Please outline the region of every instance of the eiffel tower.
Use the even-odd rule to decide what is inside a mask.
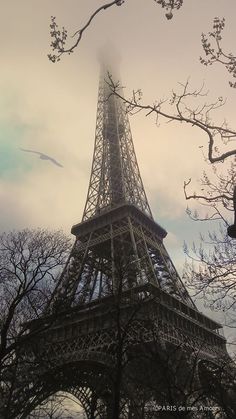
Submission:
[[[34,335],[34,330],[41,329],[24,351],[34,364],[34,377],[29,385],[21,387],[19,396],[26,392],[28,400],[32,400],[31,408],[58,391],[69,392],[78,398],[88,418],[110,419],[119,418],[172,418],[170,409],[187,408],[186,394],[192,389],[187,403],[193,400],[193,392],[201,400],[200,388],[205,390],[210,381],[219,383],[215,378],[223,359],[229,360],[226,350],[226,340],[219,332],[222,326],[198,311],[175,268],[162,241],[168,233],[153,218],[139,171],[126,109],[121,99],[111,93],[104,68],[100,77],[94,151],[91,174],[85,207],[81,223],[73,225],[71,232],[76,239],[66,265],[58,281],[44,316],[28,324],[28,333]],[[205,401],[209,408],[215,403],[218,386],[214,383]],[[224,397],[229,397],[225,390]]]

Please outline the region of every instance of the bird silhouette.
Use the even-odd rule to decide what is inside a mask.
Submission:
[[[63,167],[62,165],[53,158],[43,153],[33,150],[20,148],[20,150],[24,152],[28,152],[33,153],[39,155],[39,158],[43,160],[47,160],[51,161],[51,162],[59,167]]]

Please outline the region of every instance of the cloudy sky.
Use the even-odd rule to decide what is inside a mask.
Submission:
[[[234,52],[236,4],[234,0],[185,0],[184,5],[169,22],[165,17],[165,11],[152,0],[127,0],[122,7],[114,7],[100,14],[86,32],[78,49],[73,55],[64,57],[59,63],[53,64],[47,58],[50,48],[49,24],[51,15],[72,34],[84,24],[93,10],[104,2],[88,0],[7,0],[1,0],[0,28],[1,58],[0,73],[0,231],[28,227],[62,228],[68,234],[72,225],[80,221],[86,197],[93,151],[99,71],[98,55],[100,50],[108,47],[117,53],[119,69],[127,97],[133,89],[142,88],[145,102],[152,102],[156,99],[168,97],[173,89],[188,79],[194,88],[199,87],[204,82],[209,92],[210,101],[220,96],[227,97],[227,104],[216,116],[216,121],[220,122],[225,118],[233,124],[235,109],[235,91],[228,86],[228,73],[218,65],[207,67],[200,65],[199,56],[203,54],[200,39],[202,31],[206,33],[211,29],[213,18],[217,16],[226,18],[226,28],[224,32],[224,42],[226,50]],[[165,243],[179,271],[184,263],[183,241],[193,242],[204,227],[189,220],[185,212],[186,204],[183,193],[183,182],[191,177],[196,181],[201,175],[204,165],[202,151],[207,149],[207,139],[194,128],[162,122],[158,127],[153,119],[140,114],[130,119],[135,147],[143,180],[155,219],[169,232]],[[22,152],[20,148],[38,150],[53,157],[62,164],[63,169],[47,161],[40,160],[37,155]]]

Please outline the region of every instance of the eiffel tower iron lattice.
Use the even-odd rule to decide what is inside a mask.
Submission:
[[[72,232],[77,238],[71,256],[55,291],[50,306],[51,310],[58,300],[70,305],[88,302],[116,292],[117,286],[114,271],[115,257],[118,247],[126,257],[132,258],[132,262],[138,272],[135,278],[126,280],[125,289],[146,283],[150,283],[164,290],[190,306],[194,306],[163,244],[162,240],[167,234],[164,229],[154,222],[138,167],[128,118],[125,107],[120,99],[111,94],[109,85],[105,78],[106,74],[103,70],[100,79],[98,99],[97,119],[94,151],[90,181],[82,222],[72,227]]]
[[[201,400],[199,382],[215,378],[217,369],[231,361],[226,351],[226,341],[219,333],[220,325],[198,311],[175,268],[163,243],[167,233],[153,218],[139,171],[126,109],[120,98],[111,93],[104,69],[100,76],[95,143],[90,181],[82,221],[71,228],[76,240],[64,269],[60,277],[44,314],[41,318],[28,323],[25,341],[31,337],[30,344],[22,344],[22,359],[31,360],[31,371],[15,390],[16,397],[30,401],[28,411],[52,394],[58,391],[67,391],[73,394],[80,400],[88,419],[113,419],[118,418],[131,419],[173,417],[154,409],[159,404],[171,404],[170,389],[166,383],[171,370],[174,382],[175,404],[183,400],[183,395],[189,394],[190,382],[194,382],[194,391],[197,399]],[[25,418],[22,408],[15,407],[15,411],[8,418]],[[214,388],[205,401],[211,408],[212,398],[217,402],[215,394],[219,391]],[[182,386],[182,392],[176,392],[177,386]],[[230,396],[224,390],[224,395],[231,402]],[[221,411],[222,418],[226,418],[225,413]],[[190,392],[191,404],[194,395]]]

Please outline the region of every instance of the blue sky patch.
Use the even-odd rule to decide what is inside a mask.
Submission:
[[[9,121],[0,121],[0,179],[16,180],[20,178],[24,173],[29,171],[32,169],[33,165],[25,155],[20,149],[22,146],[25,133],[28,131],[29,127],[23,124],[19,124]]]

